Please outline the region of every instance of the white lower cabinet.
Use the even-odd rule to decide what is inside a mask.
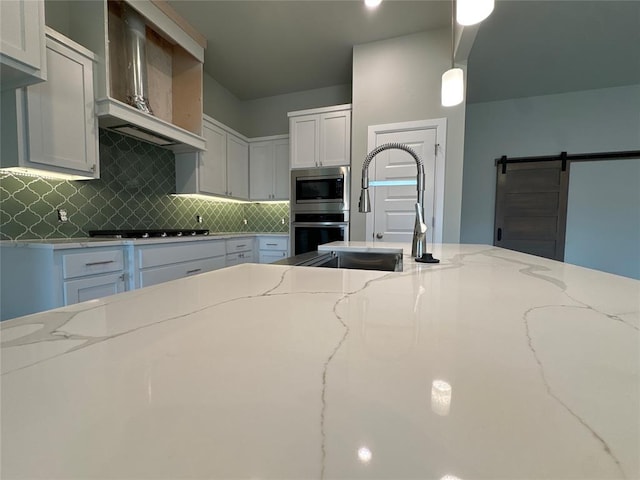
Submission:
[[[128,248],[124,246],[61,249],[32,247],[4,246],[0,248],[0,261],[2,280],[0,284],[0,319],[6,319],[95,299],[132,289],[128,274],[129,264]]]
[[[263,264],[266,263],[272,263],[276,261],[281,260],[289,256],[288,251],[288,237],[282,236],[260,236],[258,239],[258,249],[259,263]]]
[[[125,250],[122,246],[114,248],[93,249],[76,252],[66,252],[58,254],[61,259],[63,283],[63,305],[70,305],[111,295],[125,291],[127,275],[126,271]]]
[[[115,273],[113,274],[101,275],[96,277],[84,278],[64,282],[64,291],[65,305],[73,304],[120,293],[125,291],[125,273]]]
[[[254,239],[250,237],[243,237],[226,240],[226,266],[232,266],[246,263],[250,263],[254,261]]]
[[[0,273],[2,277],[0,284],[0,320],[8,319],[116,294],[231,266],[251,262],[269,263],[288,257],[288,237],[283,235],[252,235],[244,237],[173,241],[160,243],[101,245],[69,248],[58,244],[0,242]]]
[[[197,242],[167,243],[156,245],[134,246],[136,288],[141,288],[222,268],[226,266],[226,246],[224,240],[206,240]]]

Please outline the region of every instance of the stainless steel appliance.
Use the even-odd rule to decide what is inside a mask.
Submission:
[[[89,237],[118,238],[160,238],[171,237],[194,236],[205,236],[209,235],[209,230],[205,229],[124,229],[120,230],[92,230],[88,231]]]
[[[350,167],[324,167],[322,168],[291,170],[291,211],[324,213],[329,212],[340,212],[349,210],[350,188]]]
[[[340,213],[293,213],[293,220],[291,224],[291,251],[296,255],[317,250],[318,245],[336,241],[346,241],[349,237],[349,212],[345,211]]]
[[[318,245],[335,241],[348,241],[349,231],[350,167],[326,167],[291,171],[290,234],[290,241],[292,254],[297,255],[317,250]]]

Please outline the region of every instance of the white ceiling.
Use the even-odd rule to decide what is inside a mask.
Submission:
[[[451,3],[446,0],[385,0],[376,11],[368,11],[360,0],[169,0],[174,9],[207,38],[208,44],[205,54],[205,71],[241,100],[245,100],[335,85],[351,83],[352,46],[450,25]],[[495,11],[481,26],[470,54],[468,66],[468,102],[475,102],[640,83],[640,0],[602,0],[594,1],[572,0],[498,0]]]

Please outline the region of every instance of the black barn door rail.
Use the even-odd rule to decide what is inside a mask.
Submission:
[[[567,152],[562,152],[558,155],[542,156],[520,157],[509,158],[505,156],[495,159],[495,166],[502,165],[502,174],[506,173],[507,164],[512,163],[545,162],[543,161],[562,161],[562,170],[565,171],[567,161],[595,161],[604,160],[627,159],[640,158],[640,150],[632,150],[630,151],[602,152],[598,153],[567,154]]]

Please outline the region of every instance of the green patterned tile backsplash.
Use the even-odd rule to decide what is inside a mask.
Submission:
[[[269,204],[248,204],[217,202],[209,200],[172,196],[175,188],[174,156],[170,151],[116,133],[100,130],[100,179],[85,181],[60,181],[27,176],[0,173],[0,239],[22,239],[74,237],[86,237],[89,230],[100,229],[189,228],[205,228],[215,232],[288,232],[289,208],[287,203]],[[66,209],[69,222],[58,222],[57,213],[58,208]],[[203,216],[203,223],[196,223],[196,215]]]

